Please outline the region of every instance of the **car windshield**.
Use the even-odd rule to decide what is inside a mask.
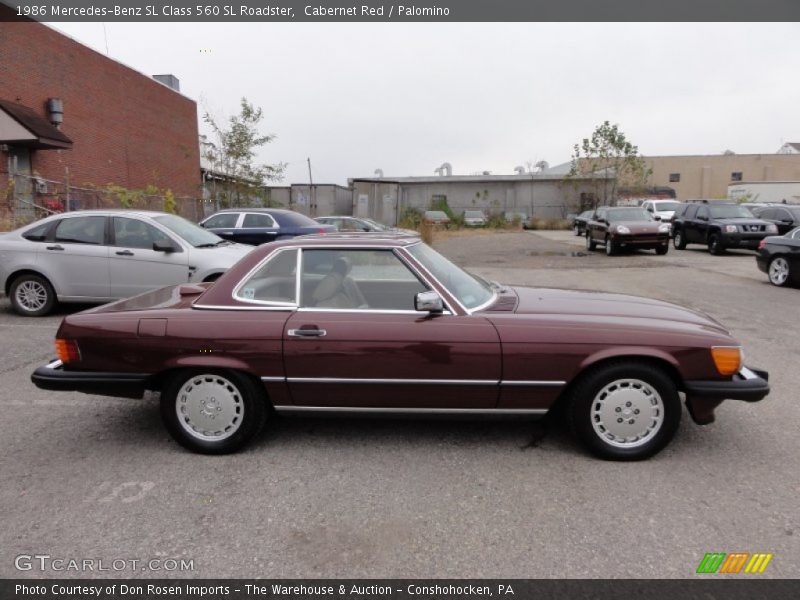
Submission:
[[[608,210],[608,221],[649,221],[653,220],[649,213],[645,210],[641,208],[625,208],[621,209]]]
[[[667,212],[672,211],[674,212],[681,204],[678,202],[664,201],[666,202],[658,202],[654,203],[654,209],[660,212],[665,211]]]
[[[489,301],[494,295],[492,287],[483,280],[476,277],[463,270],[424,243],[418,243],[408,248],[409,252],[445,287],[454,295],[465,308],[473,309],[482,305]]]
[[[283,227],[318,227],[319,223],[303,214],[292,211],[288,211],[282,212],[276,211],[269,214]]]
[[[750,210],[745,207],[737,205],[724,205],[720,206],[714,206],[710,207],[710,213],[712,218],[724,219],[727,218],[753,218],[753,215]]]
[[[376,231],[386,231],[390,229],[386,226],[373,220],[365,218],[362,218],[361,221],[367,224],[372,227]]]
[[[219,245],[225,242],[224,240],[215,234],[177,215],[161,215],[153,217],[153,219],[173,232],[195,247],[211,247]]]

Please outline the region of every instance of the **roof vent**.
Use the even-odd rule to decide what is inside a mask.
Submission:
[[[153,79],[163,84],[177,92],[180,92],[180,84],[178,78],[171,74],[162,74],[160,75],[153,75]]]

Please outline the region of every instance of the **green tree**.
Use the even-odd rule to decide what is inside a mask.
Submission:
[[[571,168],[566,178],[576,184],[580,180],[591,187],[595,203],[615,204],[619,188],[634,189],[645,188],[650,172],[637,147],[628,140],[617,124],[611,125],[609,121],[605,121],[595,129],[591,136],[574,145]]]
[[[248,204],[257,203],[264,204],[269,201],[265,186],[268,181],[278,181],[282,178],[285,167],[285,163],[265,164],[257,162],[258,150],[275,139],[275,134],[263,134],[260,130],[263,113],[261,108],[255,106],[243,97],[241,101],[239,114],[229,117],[225,122],[220,122],[206,110],[203,120],[210,126],[215,142],[205,145],[203,151],[204,157],[211,163],[215,182],[215,193],[224,205],[230,206],[234,204],[241,205],[243,201]]]

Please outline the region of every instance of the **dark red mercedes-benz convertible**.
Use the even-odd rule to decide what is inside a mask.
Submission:
[[[271,413],[369,413],[509,415],[527,419],[561,407],[578,439],[597,456],[622,460],[643,459],[661,450],[676,432],[682,412],[681,392],[696,423],[711,423],[715,408],[725,399],[756,401],[768,395],[767,373],[743,366],[740,344],[713,318],[665,302],[615,294],[500,286],[469,274],[414,237],[381,234],[333,235],[303,237],[259,246],[213,284],[173,286],[65,317],[57,333],[58,360],[37,369],[31,378],[39,388],[141,398],[145,390],[160,391],[162,415],[168,430],[181,445],[204,454],[239,450],[258,433]]]

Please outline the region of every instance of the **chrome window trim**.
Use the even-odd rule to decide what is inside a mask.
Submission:
[[[190,308],[204,310],[225,310],[232,311],[240,310],[259,311],[257,310],[266,311],[281,311],[292,312],[296,310],[296,306],[244,306],[232,305],[228,306],[224,305],[205,305],[193,304]]]
[[[244,276],[240,280],[234,288],[231,293],[232,300],[249,304],[254,304],[265,307],[276,307],[288,309],[296,309],[299,305],[298,300],[299,286],[299,269],[301,265],[301,248],[293,247],[280,248],[266,256],[259,262]],[[256,272],[268,264],[282,253],[289,251],[293,251],[297,253],[296,260],[295,289],[296,295],[295,302],[280,302],[241,298],[237,295],[240,290],[250,279]]]
[[[459,415],[542,415],[549,413],[549,409],[509,409],[487,408],[408,408],[376,407],[338,407],[283,405],[275,405],[275,412],[288,413],[329,412],[334,413],[371,413],[394,414],[426,414]]]
[[[315,312],[330,313],[379,314],[403,314],[414,315],[424,317],[430,314],[428,311],[422,311],[395,309],[346,309],[315,307],[299,307],[296,312]],[[443,315],[452,315],[451,311],[447,310],[440,314]]]

